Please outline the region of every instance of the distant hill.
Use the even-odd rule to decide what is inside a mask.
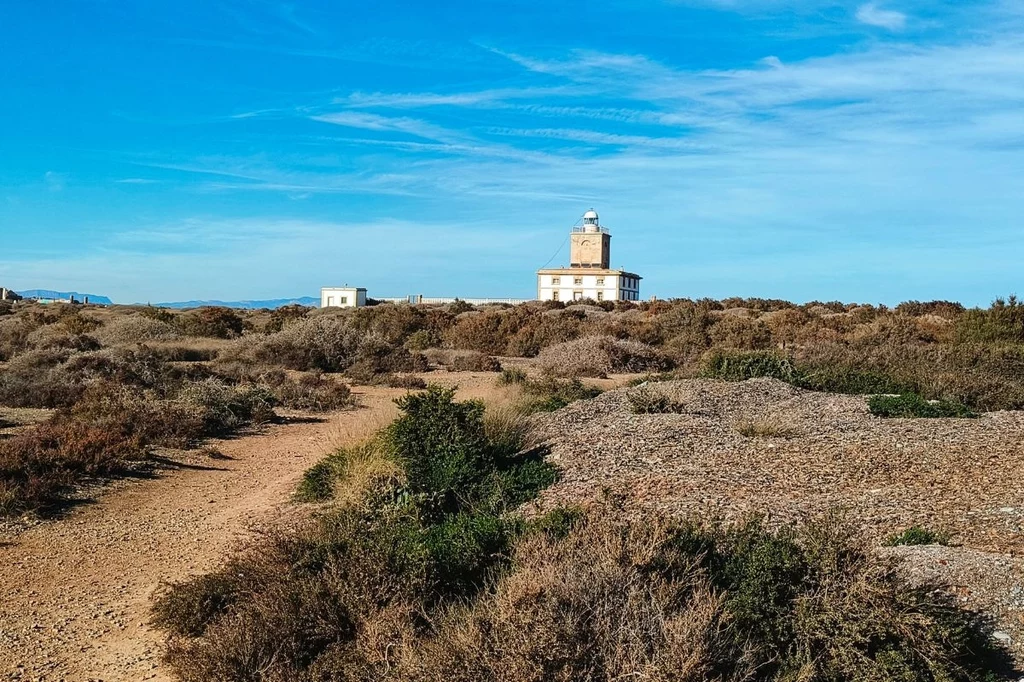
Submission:
[[[209,300],[195,300],[182,302],[160,303],[154,305],[158,307],[180,309],[208,306],[216,306],[240,309],[257,309],[264,308],[273,309],[294,304],[318,308],[320,301],[317,297],[304,297],[264,300],[229,301]]]
[[[108,297],[92,294],[84,294],[77,292],[62,292],[50,290],[37,289],[18,291],[17,293],[26,299],[31,298],[58,299],[68,299],[72,297],[77,301],[83,301],[86,297],[92,303],[107,305],[111,305],[112,301]]]

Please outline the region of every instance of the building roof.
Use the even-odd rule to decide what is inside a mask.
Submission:
[[[633,277],[640,279],[644,279],[635,273],[623,270],[580,267],[571,267],[567,268],[544,268],[537,271],[538,275],[548,274],[551,275],[590,275],[594,274],[601,275],[621,275]]]

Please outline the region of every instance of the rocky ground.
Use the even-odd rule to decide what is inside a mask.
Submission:
[[[619,389],[539,419],[542,436],[552,447],[552,460],[565,470],[562,481],[542,494],[541,507],[592,499],[611,493],[638,505],[680,514],[709,511],[728,519],[758,512],[777,522],[790,522],[839,508],[862,525],[869,538],[877,544],[915,524],[949,534],[953,547],[909,547],[884,550],[905,556],[907,570],[917,577],[943,580],[970,607],[981,609],[999,620],[999,636],[1024,662],[1024,412],[988,413],[977,419],[880,419],[870,415],[863,397],[808,392],[768,379],[735,383],[695,380],[650,384],[642,389]],[[679,414],[633,414],[627,395],[638,390],[659,392],[679,404]],[[742,433],[759,432],[773,435],[751,436]]]

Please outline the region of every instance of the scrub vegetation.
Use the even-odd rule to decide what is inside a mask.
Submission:
[[[0,515],[56,511],[81,484],[136,472],[163,448],[206,448],[204,441],[272,421],[287,410],[328,411],[354,406],[353,385],[395,386],[400,417],[368,441],[336,450],[306,473],[294,494],[307,519],[266,533],[214,572],[163,588],[154,604],[154,621],[168,632],[167,661],[182,680],[604,680],[939,681],[1011,679],[1010,659],[993,641],[991,627],[932,584],[913,582],[840,518],[817,518],[790,526],[754,518],[729,522],[701,517],[671,518],[623,507],[612,497],[588,510],[559,508],[537,517],[533,500],[560,477],[531,433],[534,415],[596,396],[603,377],[623,373],[643,376],[625,395],[632,413],[683,419],[687,408],[646,385],[676,377],[705,377],[720,382],[772,376],[804,389],[866,395],[871,412],[881,417],[961,417],[1024,406],[1024,307],[1014,297],[974,311],[947,302],[905,303],[895,308],[746,299],[620,303],[416,306],[383,304],[356,310],[313,310],[294,306],[274,311],[192,310],[13,303],[0,310],[0,407],[43,409],[44,418],[5,424],[0,439]],[[494,383],[515,398],[499,406],[455,399],[453,390],[430,384],[430,372],[494,372]],[[729,430],[750,439],[792,439],[788,425],[759,417],[729,423]],[[942,534],[911,527],[891,544],[944,543]]]
[[[37,433],[0,440],[0,513],[18,513],[55,506],[80,481],[129,471],[156,446],[192,447],[205,439],[273,419],[275,409],[327,411],[352,405],[350,385],[364,383],[416,390],[426,386],[422,373],[433,370],[499,372],[499,382],[518,384],[531,398],[533,410],[553,410],[596,393],[579,379],[629,372],[657,377],[706,377],[729,380],[771,376],[810,390],[887,396],[871,398],[871,410],[882,417],[967,416],[986,411],[1024,408],[1024,305],[1013,296],[970,311],[952,302],[908,302],[894,307],[815,302],[802,305],[765,299],[681,300],[640,303],[613,303],[417,306],[384,304],[360,309],[313,309],[291,306],[272,311],[240,311],[213,307],[179,312],[143,306],[41,305],[25,301],[6,302],[0,315],[0,406],[51,409],[54,417]],[[532,358],[540,378],[501,364],[508,357]],[[672,412],[679,406],[653,404],[640,393],[634,408],[640,412]],[[98,425],[121,439],[104,444],[82,435]],[[79,461],[78,444],[85,437],[92,454]]]
[[[992,641],[990,626],[932,585],[910,585],[892,560],[880,558],[838,517],[821,518],[796,527],[770,527],[755,517],[736,523],[628,514],[611,498],[589,512],[561,508],[529,520],[515,511],[556,480],[557,472],[539,458],[524,422],[471,401],[455,402],[452,391],[433,387],[398,400],[402,416],[368,442],[334,453],[307,473],[299,495],[325,504],[305,527],[271,534],[215,572],[166,587],[154,605],[154,621],[170,633],[166,659],[182,680],[390,680],[403,681],[694,680],[1006,680],[1011,672],[1010,660]]]

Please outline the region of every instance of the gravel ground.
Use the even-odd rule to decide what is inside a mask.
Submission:
[[[757,512],[776,522],[794,521],[834,509],[844,509],[877,543],[915,524],[948,533],[955,547],[900,548],[913,575],[944,580],[969,605],[997,617],[1001,634],[1024,662],[1024,449],[1024,412],[995,412],[976,419],[880,419],[869,415],[864,397],[808,392],[774,380],[760,379],[739,383],[693,380],[649,384],[645,390],[660,392],[681,404],[681,414],[632,414],[627,396],[632,389],[615,390],[538,419],[540,434],[552,446],[551,459],[563,469],[563,480],[541,495],[541,508],[596,498],[610,491],[639,506],[677,513],[709,512],[730,519]],[[744,423],[769,426],[782,437],[746,437],[737,428]]]

